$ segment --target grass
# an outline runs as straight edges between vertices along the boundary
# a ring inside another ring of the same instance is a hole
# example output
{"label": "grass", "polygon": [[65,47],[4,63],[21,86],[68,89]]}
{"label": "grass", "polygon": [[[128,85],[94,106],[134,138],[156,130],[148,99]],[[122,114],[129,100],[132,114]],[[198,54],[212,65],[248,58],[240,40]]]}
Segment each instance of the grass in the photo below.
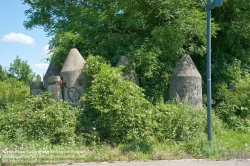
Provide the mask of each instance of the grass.
{"label": "grass", "polygon": [[217,138],[221,145],[222,151],[221,157],[228,159],[234,158],[245,159],[250,158],[250,133],[239,133],[231,131],[226,131],[228,132],[224,132]]}
{"label": "grass", "polygon": [[17,145],[13,144],[6,144],[0,141],[0,165],[25,165],[48,164],[65,163],[88,162],[101,162],[105,161],[109,162],[120,161],[132,161],[163,160],[197,158],[203,158],[221,160],[226,160],[234,158],[241,159],[245,159],[250,158],[250,133],[239,133],[232,131],[224,131],[219,134],[214,135],[213,144],[208,143],[205,136],[201,139],[188,142],[178,142],[170,140],[166,140],[162,143],[157,142],[150,144],[142,142],[136,142],[129,144],[123,144],[115,146],[105,145],[107,144],[89,146],[79,145],[62,145],[52,146],[45,143],[30,142]]}

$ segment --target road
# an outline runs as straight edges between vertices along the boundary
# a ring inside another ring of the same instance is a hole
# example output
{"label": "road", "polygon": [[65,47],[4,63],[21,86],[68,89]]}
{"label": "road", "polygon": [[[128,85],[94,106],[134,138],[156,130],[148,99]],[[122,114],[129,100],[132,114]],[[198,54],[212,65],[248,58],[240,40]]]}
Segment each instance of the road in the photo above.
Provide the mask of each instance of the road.
{"label": "road", "polygon": [[53,165],[56,166],[250,166],[250,159],[244,160],[239,159],[239,160],[220,161],[202,160],[186,159],[188,160],[165,160],[155,161],[137,162],[119,162],[109,163],[105,162],[97,163],[81,163],[67,164],[63,164]]}

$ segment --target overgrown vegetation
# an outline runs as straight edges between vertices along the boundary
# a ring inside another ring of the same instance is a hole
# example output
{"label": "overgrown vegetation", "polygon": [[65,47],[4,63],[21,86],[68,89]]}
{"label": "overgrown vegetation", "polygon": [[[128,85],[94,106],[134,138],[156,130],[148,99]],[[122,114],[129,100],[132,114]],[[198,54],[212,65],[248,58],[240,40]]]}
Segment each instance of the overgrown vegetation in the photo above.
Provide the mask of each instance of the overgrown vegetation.
{"label": "overgrown vegetation", "polygon": [[[213,130],[214,140],[212,145],[207,141],[206,134],[206,110],[198,110],[183,103],[178,103],[164,102],[163,99],[153,104],[146,99],[141,88],[134,83],[123,79],[121,74],[124,67],[118,68],[114,68],[101,57],[90,55],[83,70],[89,79],[90,85],[87,92],[79,103],[78,107],[73,106],[66,102],[57,102],[51,98],[51,94],[46,93],[36,96],[27,96],[21,100],[13,100],[5,103],[5,107],[0,108],[0,144],[1,162],[7,164],[21,164],[75,162],[104,161],[121,161],[163,159],[196,158],[228,159],[233,158],[246,158],[250,156],[249,142],[249,131],[246,126],[240,121],[234,121],[233,126],[238,122],[241,127],[236,130],[218,118],[227,117],[240,117],[235,111],[233,116],[229,116],[223,112],[217,112],[218,116],[213,115]],[[33,157],[28,161],[27,156]],[[234,93],[228,90],[227,94]],[[231,97],[225,97],[226,101]],[[247,116],[243,119],[248,120]]]}
{"label": "overgrown vegetation", "polygon": [[[223,7],[213,10],[212,74],[213,106],[213,143],[207,142],[206,111],[193,108],[188,106],[184,103],[172,103],[168,101],[169,79],[176,64],[184,53],[190,54],[201,74],[204,80],[206,76],[205,72],[206,36],[205,30],[206,24],[206,0],[194,0],[178,1],[174,0],[128,1],[87,0],[81,1],[70,0],[61,2],[36,0],[22,0],[31,6],[25,13],[29,19],[24,23],[26,28],[42,26],[47,33],[54,37],[49,44],[53,53],[52,57],[58,65],[62,65],[71,46],[76,47],[87,61],[83,70],[87,77],[88,90],[79,103],[78,107],[74,107],[65,102],[57,102],[52,99],[50,94],[45,93],[38,96],[29,96],[27,82],[13,72],[11,77],[0,67],[0,164],[26,163],[25,164],[60,162],[91,161],[111,161],[192,158],[208,158],[217,159],[250,158],[250,77],[249,73],[250,39],[249,25],[250,21],[250,3],[245,0],[224,0]],[[122,78],[122,71],[133,71],[138,75],[141,88]],[[124,55],[128,56],[129,65],[118,68],[114,68],[119,58]],[[33,156],[35,160],[28,160],[26,156]],[[21,62],[17,57],[16,62]],[[42,154],[38,153],[42,148]]]}
{"label": "overgrown vegetation", "polygon": [[[100,138],[101,141],[105,141],[117,143],[126,142],[137,139],[144,139],[152,131],[148,125],[150,123],[152,114],[152,105],[145,99],[141,89],[135,84],[122,78],[122,73],[120,68],[112,68],[111,66],[97,61],[99,58],[92,57],[90,56],[87,64],[84,68],[85,74],[93,74],[93,79],[92,84],[88,91],[86,95],[83,96],[83,101],[85,105],[84,109],[85,108],[82,120],[84,124],[83,126],[87,132],[94,128]],[[93,71],[93,65],[94,63],[97,70]]]}
{"label": "overgrown vegetation", "polygon": [[15,143],[20,144],[24,142],[33,141],[43,141],[47,142],[51,144],[63,144],[74,143],[75,133],[76,120],[77,116],[77,110],[67,103],[59,103],[52,99],[52,95],[45,93],[38,96],[28,96],[25,100],[21,102],[17,101],[9,104],[5,108],[0,110],[0,123],[1,139],[5,144],[11,143]]}
{"label": "overgrown vegetation", "polygon": [[[203,81],[206,77],[206,64],[205,60],[206,50],[206,0],[188,0],[184,1],[166,0],[161,0],[141,1],[133,0],[128,3],[127,1],[112,2],[105,0],[98,1],[93,0],[77,1],[71,1],[56,3],[55,2],[45,3],[41,0],[35,1],[23,0],[24,3],[28,4],[31,8],[25,12],[28,19],[24,24],[26,28],[30,29],[41,25],[47,33],[53,37],[50,43],[51,50],[53,50],[53,58],[58,65],[62,65],[70,48],[74,46],[80,51],[84,58],[87,58],[89,54],[99,55],[111,63],[111,67],[115,65],[120,57],[125,55],[129,58],[130,62],[128,67],[138,75],[140,81],[140,85],[149,101],[154,104],[163,98],[165,102],[168,101],[169,81],[175,66],[184,53],[190,54],[194,62],[202,75]],[[248,130],[249,126],[248,114],[249,110],[248,102],[249,98],[249,91],[242,89],[247,89],[249,77],[250,34],[248,26],[250,21],[250,4],[245,0],[224,0],[222,7],[213,10],[212,33],[212,86],[213,107],[218,116],[226,122],[230,128],[237,130]],[[227,87],[231,82],[240,87],[230,96],[234,96],[235,101],[230,101],[227,91]],[[239,123],[246,127],[241,128]],[[204,81],[204,89],[207,83]],[[226,100],[224,96],[228,96]],[[223,117],[223,114],[228,117]]]}
{"label": "overgrown vegetation", "polygon": [[9,103],[20,102],[24,101],[26,96],[29,95],[29,88],[26,84],[22,82],[17,80],[17,79],[11,77],[3,80],[1,81],[0,79],[0,108],[7,107],[5,106]]}

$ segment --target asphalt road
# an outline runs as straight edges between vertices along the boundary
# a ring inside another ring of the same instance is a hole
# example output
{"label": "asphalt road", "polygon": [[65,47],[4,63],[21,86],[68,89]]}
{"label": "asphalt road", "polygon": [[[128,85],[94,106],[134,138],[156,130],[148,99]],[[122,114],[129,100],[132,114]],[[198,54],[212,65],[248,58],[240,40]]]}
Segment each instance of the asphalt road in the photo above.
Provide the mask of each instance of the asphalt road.
{"label": "asphalt road", "polygon": [[188,160],[164,160],[156,161],[138,162],[119,162],[109,163],[105,162],[97,163],[83,163],[65,164],[60,164],[55,166],[250,166],[250,159],[245,160],[241,159],[237,160],[221,161],[202,160],[186,159]]}

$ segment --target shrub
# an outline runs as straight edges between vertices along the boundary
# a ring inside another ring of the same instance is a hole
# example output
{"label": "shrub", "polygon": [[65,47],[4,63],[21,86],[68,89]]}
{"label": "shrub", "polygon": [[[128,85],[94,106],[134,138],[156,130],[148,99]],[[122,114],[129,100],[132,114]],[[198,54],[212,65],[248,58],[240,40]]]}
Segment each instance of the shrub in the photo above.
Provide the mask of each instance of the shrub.
{"label": "shrub", "polygon": [[66,143],[71,142],[74,137],[76,122],[77,110],[67,103],[59,103],[53,100],[50,93],[46,93],[36,96],[30,96],[26,98],[23,102],[16,102],[7,106],[6,109],[0,109],[0,134],[7,135],[8,139],[14,141],[18,141],[21,135],[23,136],[22,141],[29,140],[48,140],[51,144]]}
{"label": "shrub", "polygon": [[28,97],[29,93],[29,88],[26,84],[22,82],[17,80],[18,79],[12,78],[11,77],[3,81],[0,81],[0,108],[3,107],[7,107],[5,106],[9,103],[17,102],[20,101],[20,102],[24,100],[27,95]]}
{"label": "shrub", "polygon": [[84,115],[82,119],[82,124],[83,132],[90,134],[96,133],[94,138],[99,137],[101,141],[105,141],[113,143],[128,142],[137,139],[144,139],[150,131],[148,128],[148,124],[150,120],[151,111],[152,107],[150,103],[145,99],[143,94],[142,89],[132,82],[128,81],[122,79],[122,75],[121,68],[113,68],[108,65],[104,63],[100,62],[98,57],[90,57],[87,61],[84,70],[87,73],[92,73],[93,78],[92,84],[87,93],[83,96],[84,108]]}
{"label": "shrub", "polygon": [[225,83],[220,84],[219,87],[220,87],[217,93],[217,98],[220,98],[220,101],[215,108],[216,113],[228,126],[236,131],[238,131],[245,132],[250,131],[250,82],[250,75],[246,73],[246,75],[235,82],[235,89],[228,89],[228,85]]}
{"label": "shrub", "polygon": [[206,124],[206,112],[202,110],[202,111],[196,109],[190,106],[186,105],[182,103],[174,104],[176,103],[166,103],[160,102],[156,104],[155,109],[153,116],[154,122],[154,131],[155,135],[159,141],[166,139],[172,139],[178,141],[186,141],[199,138],[205,134]]}

